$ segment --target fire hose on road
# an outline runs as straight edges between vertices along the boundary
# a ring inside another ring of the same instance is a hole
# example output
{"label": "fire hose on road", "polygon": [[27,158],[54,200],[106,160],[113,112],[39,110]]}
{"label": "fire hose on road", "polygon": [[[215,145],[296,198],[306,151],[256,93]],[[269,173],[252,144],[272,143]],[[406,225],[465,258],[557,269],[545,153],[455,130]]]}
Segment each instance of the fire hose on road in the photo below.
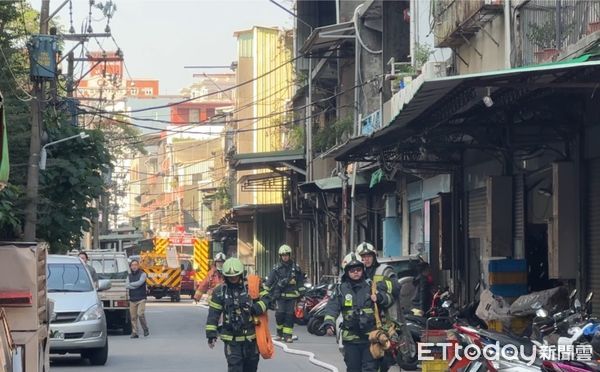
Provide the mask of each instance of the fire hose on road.
{"label": "fire hose on road", "polygon": [[[289,348],[286,344],[278,341],[272,340],[273,344],[278,347],[282,349],[285,353],[302,356],[308,357],[310,363],[332,372],[339,372],[338,368],[334,366],[319,360],[315,358],[315,354],[307,351],[294,349]],[[200,308],[208,309],[208,306],[204,304],[198,304],[197,306],[202,307]]]}
{"label": "fire hose on road", "polygon": [[311,363],[332,372],[339,372],[338,368],[334,366],[316,359],[314,353],[302,350],[293,349],[289,348],[286,344],[278,341],[273,341],[273,344],[283,349],[283,351],[289,354],[304,356],[308,357],[310,362]]}

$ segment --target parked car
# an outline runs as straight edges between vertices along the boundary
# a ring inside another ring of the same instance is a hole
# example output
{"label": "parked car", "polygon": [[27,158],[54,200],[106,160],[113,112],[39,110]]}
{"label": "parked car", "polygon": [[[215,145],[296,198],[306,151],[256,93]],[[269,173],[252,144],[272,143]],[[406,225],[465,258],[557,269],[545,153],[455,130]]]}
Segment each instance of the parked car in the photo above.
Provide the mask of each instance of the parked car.
{"label": "parked car", "polygon": [[[56,354],[79,353],[84,358],[88,359],[92,365],[104,365],[108,357],[107,325],[102,303],[93,284],[91,275],[85,264],[77,257],[48,255],[47,276],[48,296],[54,303],[54,309],[50,324],[50,353]],[[108,290],[111,286],[110,280],[102,279],[98,281],[98,291]]]}

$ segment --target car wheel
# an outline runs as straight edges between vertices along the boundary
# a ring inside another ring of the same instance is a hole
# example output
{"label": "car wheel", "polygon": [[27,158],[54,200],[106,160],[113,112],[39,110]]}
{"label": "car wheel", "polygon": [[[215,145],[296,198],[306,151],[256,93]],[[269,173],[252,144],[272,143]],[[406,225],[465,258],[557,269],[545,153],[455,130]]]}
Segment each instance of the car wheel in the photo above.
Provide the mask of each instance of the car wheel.
{"label": "car wheel", "polygon": [[163,298],[163,296],[161,295],[157,295],[153,297],[155,297],[155,299],[159,300]]}
{"label": "car wheel", "polygon": [[84,353],[82,356],[85,358],[89,359],[91,364],[96,366],[105,365],[107,361],[108,355],[108,339],[107,339],[104,347],[96,349],[93,349]]}

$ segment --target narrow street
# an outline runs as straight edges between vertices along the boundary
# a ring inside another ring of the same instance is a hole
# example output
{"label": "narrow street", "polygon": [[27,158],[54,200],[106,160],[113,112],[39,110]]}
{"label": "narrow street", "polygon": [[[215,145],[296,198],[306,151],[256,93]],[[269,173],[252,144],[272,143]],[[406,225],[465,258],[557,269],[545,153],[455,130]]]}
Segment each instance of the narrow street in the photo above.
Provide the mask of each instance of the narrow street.
{"label": "narrow street", "polygon": [[[207,347],[204,332],[207,309],[195,305],[188,299],[183,299],[181,303],[174,304],[166,301],[150,300],[146,310],[151,334],[148,338],[133,339],[119,334],[112,334],[109,339],[109,359],[105,366],[98,367],[90,366],[87,361],[82,360],[77,356],[53,356],[51,363],[51,372],[98,371],[109,372],[132,371],[170,371],[195,370],[218,371],[226,370],[226,364],[223,352],[223,345],[220,341],[212,351]],[[318,337],[308,334],[305,327],[297,327],[298,341],[291,345],[292,348],[315,352],[318,359],[334,365],[341,371],[345,370],[341,354],[338,352],[334,338]],[[325,370],[313,365],[304,357],[289,355],[277,347],[275,359],[269,360],[260,360],[259,371],[314,372]]]}

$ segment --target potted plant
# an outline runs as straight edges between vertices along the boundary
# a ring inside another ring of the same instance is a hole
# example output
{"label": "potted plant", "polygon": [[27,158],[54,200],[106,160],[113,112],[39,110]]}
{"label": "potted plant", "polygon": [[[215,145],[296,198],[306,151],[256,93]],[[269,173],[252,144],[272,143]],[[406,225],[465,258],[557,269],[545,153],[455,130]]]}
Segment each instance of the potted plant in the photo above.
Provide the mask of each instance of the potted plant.
{"label": "potted plant", "polygon": [[559,53],[558,49],[556,47],[556,34],[555,23],[553,20],[549,20],[540,25],[531,23],[529,25],[530,31],[527,35],[528,39],[536,46],[538,47],[538,51],[534,52],[534,54],[538,63],[546,61],[552,58]]}

